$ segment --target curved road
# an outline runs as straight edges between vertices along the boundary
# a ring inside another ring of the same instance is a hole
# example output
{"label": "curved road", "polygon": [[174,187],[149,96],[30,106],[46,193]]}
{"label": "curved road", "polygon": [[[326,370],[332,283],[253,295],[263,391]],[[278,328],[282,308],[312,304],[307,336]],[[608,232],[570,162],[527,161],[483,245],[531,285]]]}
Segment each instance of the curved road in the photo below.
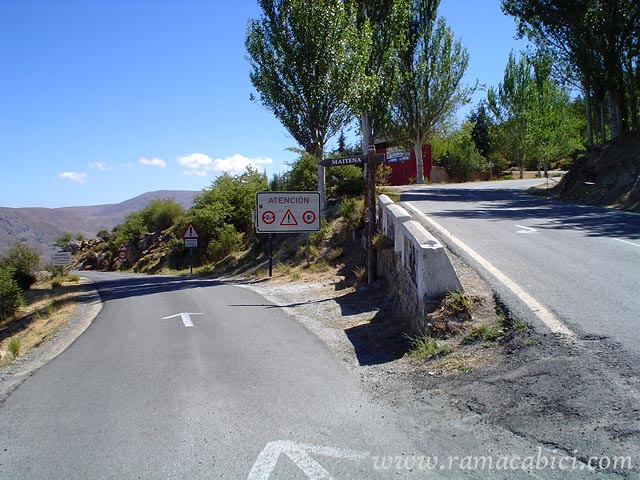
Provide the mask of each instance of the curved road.
{"label": "curved road", "polygon": [[[514,180],[510,181],[472,183],[441,186],[414,187],[402,194],[402,199],[442,226],[484,258],[549,310],[579,336],[590,338],[608,338],[621,345],[625,351],[640,357],[640,215],[601,208],[568,204],[527,194],[525,190],[541,180]],[[533,321],[531,312],[502,287],[502,293],[524,319]]]}

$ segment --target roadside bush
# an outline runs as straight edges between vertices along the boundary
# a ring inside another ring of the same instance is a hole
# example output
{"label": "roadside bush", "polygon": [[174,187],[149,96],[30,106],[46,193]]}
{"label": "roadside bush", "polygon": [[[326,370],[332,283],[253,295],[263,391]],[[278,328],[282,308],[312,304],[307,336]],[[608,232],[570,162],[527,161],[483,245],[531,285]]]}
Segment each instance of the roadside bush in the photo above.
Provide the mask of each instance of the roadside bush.
{"label": "roadside bush", "polygon": [[171,198],[151,200],[140,212],[141,219],[148,232],[160,233],[174,225],[184,213],[182,206],[178,204]]}
{"label": "roadside bush", "polygon": [[354,165],[347,165],[343,166],[331,167],[327,169],[327,188],[335,191],[336,197],[349,196],[359,196],[363,194],[365,188],[362,169]]}
{"label": "roadside bush", "polygon": [[287,190],[296,191],[316,191],[318,187],[318,178],[316,161],[314,157],[307,152],[295,150],[300,153],[301,157],[291,165],[291,170],[286,175],[286,186]]}
{"label": "roadside bush", "polygon": [[337,213],[343,218],[351,230],[357,230],[360,226],[364,212],[364,202],[362,199],[350,198],[343,198],[339,209]]}
{"label": "roadside bush", "polygon": [[11,267],[0,267],[0,320],[7,318],[16,312],[19,307],[23,305],[23,299],[21,290],[17,282],[14,277],[15,269]]}
{"label": "roadside bush", "polygon": [[13,276],[20,288],[24,291],[28,290],[37,280],[36,275],[40,262],[40,257],[38,252],[34,248],[18,244],[14,244],[0,261],[0,267],[13,267]]}
{"label": "roadside bush", "polygon": [[243,237],[242,233],[236,231],[232,225],[227,224],[217,230],[216,238],[210,241],[207,250],[207,255],[210,260],[215,261],[220,260],[234,252],[240,250],[243,246]]}

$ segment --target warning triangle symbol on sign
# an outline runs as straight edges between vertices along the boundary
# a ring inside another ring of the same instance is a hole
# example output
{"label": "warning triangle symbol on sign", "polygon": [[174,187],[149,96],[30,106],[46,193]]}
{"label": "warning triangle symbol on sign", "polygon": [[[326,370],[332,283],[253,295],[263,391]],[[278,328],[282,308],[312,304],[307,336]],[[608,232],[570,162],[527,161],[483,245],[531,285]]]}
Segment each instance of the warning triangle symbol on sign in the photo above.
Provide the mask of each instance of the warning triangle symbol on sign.
{"label": "warning triangle symbol on sign", "polygon": [[298,222],[295,217],[291,210],[292,209],[287,209],[286,213],[285,213],[281,222],[280,223],[281,226],[297,226]]}

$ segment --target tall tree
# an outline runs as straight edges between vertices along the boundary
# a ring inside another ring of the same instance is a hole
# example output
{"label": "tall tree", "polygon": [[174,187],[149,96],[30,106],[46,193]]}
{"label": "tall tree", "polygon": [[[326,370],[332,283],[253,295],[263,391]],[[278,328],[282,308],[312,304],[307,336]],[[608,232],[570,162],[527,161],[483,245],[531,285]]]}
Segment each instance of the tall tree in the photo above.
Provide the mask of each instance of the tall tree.
{"label": "tall tree", "polygon": [[436,16],[440,0],[413,0],[404,47],[398,56],[400,69],[399,86],[392,107],[392,128],[393,136],[413,148],[417,164],[417,183],[424,183],[422,147],[437,131],[445,127],[460,106],[469,102],[475,87],[466,87],[462,85],[462,79],[467,68],[469,57],[467,50],[463,47],[460,41],[454,40],[453,34],[443,19]]}
{"label": "tall tree", "polygon": [[357,79],[364,78],[364,68],[368,57],[369,45],[367,38],[359,36],[356,26],[356,10],[352,0],[258,0],[263,13],[259,20],[250,20],[245,43],[251,66],[250,79],[259,95],[260,103],[272,112],[303,149],[314,156],[317,164],[318,188],[321,194],[321,207],[323,214],[326,201],[325,188],[325,168],[321,165],[327,141],[345,127],[351,118],[349,107],[360,90]]}
{"label": "tall tree", "polygon": [[489,129],[490,125],[490,119],[487,110],[486,102],[483,100],[478,105],[476,109],[469,114],[468,121],[472,124],[471,137],[475,145],[477,150],[483,157],[487,158],[491,147],[491,141]]}
{"label": "tall tree", "polygon": [[534,102],[534,81],[531,74],[531,67],[527,57],[523,55],[518,59],[511,51],[504,73],[503,80],[496,89],[492,87],[488,91],[488,105],[500,126],[497,130],[499,139],[507,157],[518,164],[521,180],[524,176],[525,166],[532,154],[532,139],[529,128],[530,112]]}
{"label": "tall tree", "polygon": [[[640,3],[626,0],[502,0],[502,11],[517,18],[520,36],[526,35],[539,46],[551,51],[564,65],[563,71],[580,85],[585,97],[586,115],[589,122],[592,117],[590,110],[590,99],[594,98],[602,111],[606,110],[610,136],[616,138],[627,129],[638,129],[638,113],[637,96],[640,91],[638,80],[640,65]],[[589,141],[593,140],[590,122],[588,128]]]}
{"label": "tall tree", "polygon": [[535,54],[523,54],[518,58],[511,52],[504,74],[504,78],[497,89],[491,88],[488,92],[488,104],[498,123],[496,130],[498,138],[507,157],[517,162],[520,170],[520,178],[523,178],[524,168],[532,163],[538,162],[547,170],[549,163],[571,153],[581,147],[580,136],[580,124],[574,115],[568,92],[560,87],[551,76],[551,58],[539,52]]}

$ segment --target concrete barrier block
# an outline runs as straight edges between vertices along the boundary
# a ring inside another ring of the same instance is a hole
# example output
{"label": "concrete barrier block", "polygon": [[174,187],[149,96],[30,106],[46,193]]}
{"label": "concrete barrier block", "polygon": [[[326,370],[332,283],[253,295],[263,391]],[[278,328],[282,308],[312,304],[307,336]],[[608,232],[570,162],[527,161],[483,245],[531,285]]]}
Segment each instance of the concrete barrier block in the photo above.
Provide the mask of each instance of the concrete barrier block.
{"label": "concrete barrier block", "polygon": [[450,291],[462,290],[462,285],[444,248],[421,224],[413,220],[402,223],[404,242],[402,253],[402,265],[416,284],[419,299],[434,300],[442,298]]}
{"label": "concrete barrier block", "polygon": [[394,251],[397,253],[401,253],[404,245],[404,237],[402,227],[403,223],[412,219],[412,218],[408,211],[402,207],[396,204],[391,204],[386,207],[385,222],[388,231],[385,234],[394,245]]}
{"label": "concrete barrier block", "polygon": [[386,228],[385,221],[385,210],[386,206],[394,204],[393,200],[386,195],[382,194],[378,196],[378,229],[384,233]]}

